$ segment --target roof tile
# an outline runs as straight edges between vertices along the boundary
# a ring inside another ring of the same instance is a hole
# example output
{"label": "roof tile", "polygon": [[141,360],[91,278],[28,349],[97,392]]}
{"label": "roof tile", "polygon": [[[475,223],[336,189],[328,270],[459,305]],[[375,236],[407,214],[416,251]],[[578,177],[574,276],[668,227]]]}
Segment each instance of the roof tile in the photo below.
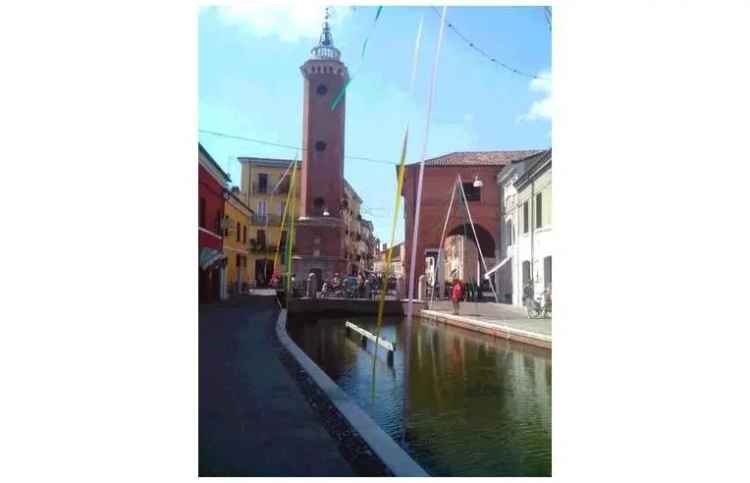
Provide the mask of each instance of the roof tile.
{"label": "roof tile", "polygon": [[[463,152],[455,152],[425,160],[425,166],[502,166],[528,157],[542,152],[544,150],[509,150],[505,151],[485,151]],[[412,163],[411,165],[417,165],[420,163]]]}

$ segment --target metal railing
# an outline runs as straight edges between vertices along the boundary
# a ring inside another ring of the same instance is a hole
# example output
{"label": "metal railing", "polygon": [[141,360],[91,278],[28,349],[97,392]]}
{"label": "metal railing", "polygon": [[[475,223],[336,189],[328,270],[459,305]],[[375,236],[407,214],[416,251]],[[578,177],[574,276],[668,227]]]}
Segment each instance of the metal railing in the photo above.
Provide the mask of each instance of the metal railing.
{"label": "metal railing", "polygon": [[252,214],[250,221],[251,225],[264,225],[268,224],[273,226],[280,225],[281,221],[281,216],[276,214]]}
{"label": "metal railing", "polygon": [[[274,187],[278,181],[272,181],[274,182],[269,181],[266,185],[261,185],[257,182],[252,183],[252,194],[262,194],[271,195]],[[288,193],[290,189],[290,181],[285,180],[278,187],[275,194],[279,195]]]}

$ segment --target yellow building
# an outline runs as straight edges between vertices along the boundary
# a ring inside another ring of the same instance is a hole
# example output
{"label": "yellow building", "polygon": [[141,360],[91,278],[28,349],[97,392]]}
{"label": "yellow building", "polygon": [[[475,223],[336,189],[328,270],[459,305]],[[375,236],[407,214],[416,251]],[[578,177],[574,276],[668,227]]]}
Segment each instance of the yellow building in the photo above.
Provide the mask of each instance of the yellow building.
{"label": "yellow building", "polygon": [[363,223],[366,221],[361,218],[361,211],[362,199],[348,182],[344,179],[344,190],[346,201],[343,217],[345,225],[345,243],[346,249],[345,254],[347,262],[347,272],[353,274],[363,271],[368,270],[367,251],[363,234],[364,230]]}
{"label": "yellow building", "polygon": [[[268,158],[240,157],[241,171],[241,196],[245,202],[254,212],[250,219],[250,226],[248,236],[250,240],[250,256],[248,260],[249,277],[258,286],[267,286],[273,272],[273,262],[279,239],[286,240],[286,231],[280,228],[286,202],[290,187],[292,174],[289,168],[293,160]],[[360,270],[369,270],[372,261],[373,243],[368,243],[371,237],[372,224],[362,219],[360,212],[362,200],[348,182],[344,180],[345,203],[342,217],[345,223],[345,238],[347,265],[347,273],[355,273]],[[301,216],[300,202],[301,161],[297,168],[295,219]],[[284,272],[282,242],[282,253],[278,257],[277,272]],[[283,176],[284,180],[279,184]]]}
{"label": "yellow building", "polygon": [[245,291],[250,287],[251,275],[249,268],[249,248],[250,224],[253,212],[243,200],[239,188],[234,187],[230,195],[225,202],[224,211],[225,217],[224,228],[223,251],[227,259],[227,288],[230,295]]}
{"label": "yellow building", "polygon": [[[290,167],[294,160],[245,157],[237,158],[241,165],[241,195],[247,204],[254,212],[250,219],[250,224],[248,236],[250,240],[248,266],[250,278],[256,287],[267,286],[274,269],[273,265],[274,257],[280,239],[282,239],[282,252],[285,246],[286,230],[281,230],[281,222],[290,186],[292,173]],[[296,218],[300,216],[299,198],[300,194],[300,165],[298,163],[296,187]],[[283,256],[279,255],[276,270],[283,273]],[[279,184],[283,176],[284,180]]]}

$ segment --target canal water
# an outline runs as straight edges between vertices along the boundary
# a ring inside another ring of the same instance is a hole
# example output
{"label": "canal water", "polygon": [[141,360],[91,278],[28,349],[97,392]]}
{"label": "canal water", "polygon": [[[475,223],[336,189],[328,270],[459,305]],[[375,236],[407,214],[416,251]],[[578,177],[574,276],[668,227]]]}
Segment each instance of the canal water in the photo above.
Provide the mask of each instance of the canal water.
{"label": "canal water", "polygon": [[[373,420],[433,476],[549,476],[551,472],[551,360],[549,351],[425,320],[416,320],[410,324],[398,318],[385,318],[380,337],[397,344],[392,367],[388,365],[385,350],[380,347],[376,356],[371,340],[363,350],[356,334],[347,336],[344,323],[348,320],[374,333],[376,325],[375,317],[350,317],[346,319],[321,319],[314,322],[290,321],[288,332],[295,343],[371,416]],[[375,377],[373,385],[373,357],[375,361]]]}

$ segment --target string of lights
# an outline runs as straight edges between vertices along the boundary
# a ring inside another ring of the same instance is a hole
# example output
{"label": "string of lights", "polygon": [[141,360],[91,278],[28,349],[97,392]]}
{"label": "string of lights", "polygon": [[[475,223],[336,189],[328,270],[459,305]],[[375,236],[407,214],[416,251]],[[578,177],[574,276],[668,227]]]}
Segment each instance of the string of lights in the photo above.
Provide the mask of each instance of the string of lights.
{"label": "string of lights", "polygon": [[[477,46],[474,42],[469,39],[458,30],[452,22],[447,22],[447,27],[449,28],[471,48],[494,64],[499,66],[517,75],[523,76],[532,79],[549,80],[549,78],[528,73],[515,68],[493,57]],[[440,18],[440,13],[436,7],[429,7]]]}
{"label": "string of lights", "polygon": [[[209,130],[199,129],[199,132],[206,134],[232,139],[239,140],[288,149],[298,151],[304,149],[297,146],[295,146],[256,139],[213,131]],[[397,166],[397,162],[391,162],[386,160],[382,160],[358,156],[345,156],[346,159],[357,160],[382,164],[393,166]]]}

